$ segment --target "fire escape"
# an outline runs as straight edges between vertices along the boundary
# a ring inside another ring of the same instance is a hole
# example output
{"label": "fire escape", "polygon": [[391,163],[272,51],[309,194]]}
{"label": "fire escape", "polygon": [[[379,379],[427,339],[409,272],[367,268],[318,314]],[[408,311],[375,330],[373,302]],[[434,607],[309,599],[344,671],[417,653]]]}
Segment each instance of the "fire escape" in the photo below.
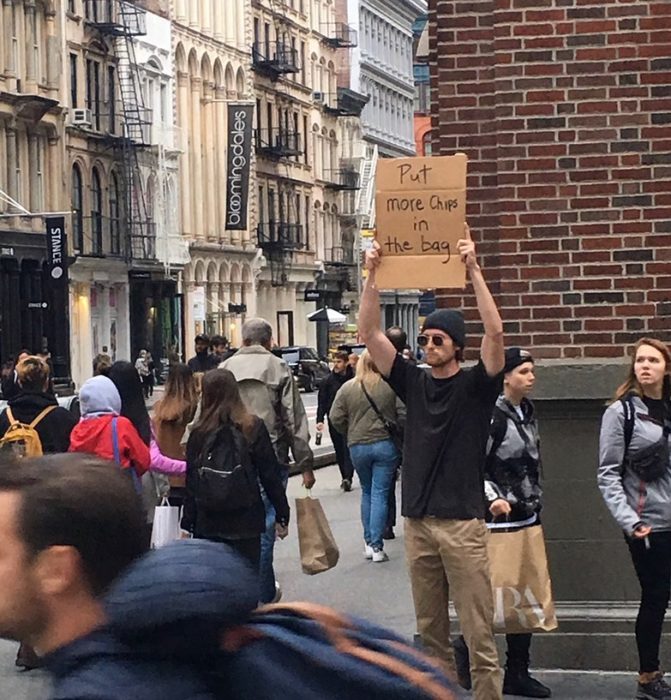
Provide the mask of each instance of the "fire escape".
{"label": "fire escape", "polygon": [[125,253],[130,265],[156,261],[156,232],[153,223],[149,219],[144,185],[138,155],[139,150],[147,148],[150,144],[151,122],[150,112],[145,107],[140,75],[135,54],[134,38],[146,34],[146,11],[131,2],[123,0],[84,0],[87,25],[95,29],[103,36],[113,41],[117,60],[117,81],[121,107],[120,126],[107,134],[107,140],[117,153],[122,166],[122,188],[124,204],[122,218],[125,225],[126,240]]}
{"label": "fire escape", "polygon": [[[306,146],[302,141],[297,123],[291,121],[289,113],[290,97],[285,94],[286,106],[278,105],[277,124],[269,124],[263,129],[256,129],[256,154],[273,167],[277,189],[277,201],[269,202],[266,219],[257,224],[257,242],[269,264],[272,286],[283,286],[288,282],[295,253],[308,247],[308,243],[304,237],[305,228],[299,221],[299,211],[296,205],[296,189],[292,182],[290,159],[302,157]],[[252,66],[257,75],[274,83],[300,71],[298,52],[291,40],[289,31],[290,25],[284,14],[281,0],[269,0],[268,4],[273,17],[273,30],[276,39],[272,42],[268,25],[265,36],[255,36],[252,48]],[[276,98],[283,97],[281,88],[276,90]]]}
{"label": "fire escape", "polygon": [[[357,257],[358,253],[355,249],[355,242],[358,237],[355,232],[358,227],[357,207],[363,182],[362,153],[354,157],[341,157],[337,167],[324,172],[325,189],[340,193],[339,203],[340,229],[339,243],[326,252],[325,265],[325,280],[330,280],[344,290],[351,291],[357,287]],[[335,91],[327,92],[313,91],[313,101],[327,117],[339,119],[360,119],[363,110],[370,98],[346,87],[338,86]],[[330,22],[322,28],[323,42],[334,49],[349,49],[358,46],[358,32],[344,22]]]}

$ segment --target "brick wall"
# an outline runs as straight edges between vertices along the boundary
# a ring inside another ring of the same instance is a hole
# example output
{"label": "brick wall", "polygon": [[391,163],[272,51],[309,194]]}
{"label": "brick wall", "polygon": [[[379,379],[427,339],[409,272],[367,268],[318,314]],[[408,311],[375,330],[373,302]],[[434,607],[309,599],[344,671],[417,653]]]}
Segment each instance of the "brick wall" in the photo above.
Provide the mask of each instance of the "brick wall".
{"label": "brick wall", "polygon": [[[633,342],[646,333],[671,341],[671,2],[667,0],[430,0],[433,142],[433,155],[463,151],[469,155],[469,216],[485,271],[504,316],[507,343],[532,347],[538,356],[549,358],[621,358]],[[464,306],[473,334],[479,330],[473,296],[442,292],[439,305]]]}

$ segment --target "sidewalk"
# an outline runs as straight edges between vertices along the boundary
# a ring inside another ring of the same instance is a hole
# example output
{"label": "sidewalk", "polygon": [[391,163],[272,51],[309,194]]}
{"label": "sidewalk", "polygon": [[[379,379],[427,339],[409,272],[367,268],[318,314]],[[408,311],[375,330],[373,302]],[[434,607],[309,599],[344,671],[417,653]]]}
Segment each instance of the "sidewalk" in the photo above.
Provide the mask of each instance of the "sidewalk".
{"label": "sidewalk", "polygon": [[[288,494],[292,508],[292,520],[289,537],[275,546],[276,573],[284,593],[283,600],[307,600],[322,603],[381,624],[408,638],[412,638],[416,630],[410,587],[404,560],[402,525],[400,517],[396,528],[396,539],[384,545],[391,561],[383,564],[372,564],[363,558],[363,543],[359,518],[360,488],[355,476],[354,491],[345,494],[339,489],[340,477],[337,466],[322,468],[316,472],[316,484],[311,496],[320,499],[340,550],[340,561],[333,570],[314,576],[308,576],[301,573],[295,519],[294,498],[306,496],[299,477],[292,477],[289,482]],[[635,675],[630,673],[590,673],[551,670],[546,672],[539,671],[537,675],[552,688],[554,700],[634,700],[636,688]],[[400,508],[400,485],[396,500]]]}

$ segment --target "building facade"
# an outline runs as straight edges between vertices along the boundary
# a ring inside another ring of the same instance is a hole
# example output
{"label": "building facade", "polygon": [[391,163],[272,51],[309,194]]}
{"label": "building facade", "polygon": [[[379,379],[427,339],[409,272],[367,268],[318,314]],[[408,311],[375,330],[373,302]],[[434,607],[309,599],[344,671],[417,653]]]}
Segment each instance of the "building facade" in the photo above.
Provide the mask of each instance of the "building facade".
{"label": "building facade", "polygon": [[414,117],[414,138],[417,156],[430,156],[432,152],[431,135],[430,88],[429,43],[428,13],[419,17],[413,25],[414,45],[414,60],[413,69],[415,88]]}
{"label": "building facade", "polygon": [[[324,305],[339,309],[347,306],[347,294],[356,288],[354,249],[355,240],[341,213],[348,192],[358,191],[360,179],[358,154],[348,152],[343,139],[344,121],[357,121],[367,98],[338,84],[338,65],[356,43],[356,34],[336,12],[335,0],[252,0],[252,60],[256,106],[257,236],[265,263],[258,279],[258,311],[272,322],[279,345],[316,345],[323,355],[329,347],[327,326],[308,322],[307,314]],[[316,292],[316,301],[307,301],[306,292]]]}
{"label": "building facade", "polygon": [[[378,157],[410,157],[416,154],[414,128],[415,85],[413,71],[413,27],[418,17],[426,14],[427,8],[425,0],[347,0],[348,13],[358,26],[361,44],[353,51],[350,79],[352,89],[370,96],[362,115],[365,162],[361,196],[358,203],[359,223],[364,232],[375,228],[375,173]],[[399,325],[405,329],[410,339],[417,336],[420,292],[408,291],[381,292],[381,321],[384,326]]]}
{"label": "building facade", "polygon": [[[195,335],[200,332],[224,334],[235,345],[240,345],[240,328],[246,315],[256,313],[255,281],[260,262],[252,222],[252,197],[247,227],[243,230],[226,230],[226,196],[223,188],[227,166],[228,103],[253,103],[252,77],[250,72],[251,18],[248,2],[233,2],[177,0],[173,5],[173,53],[177,73],[176,112],[177,125],[182,136],[182,152],[179,165],[180,235],[189,243],[190,259],[184,274],[186,355],[191,355]],[[253,167],[249,190],[255,191]]]}
{"label": "building facade", "polygon": [[25,347],[35,353],[47,347],[53,354],[56,376],[62,381],[69,381],[69,330],[66,315],[58,312],[67,307],[67,295],[55,293],[46,270],[46,246],[44,217],[19,217],[9,215],[21,212],[43,213],[68,210],[62,173],[64,166],[64,116],[61,50],[63,20],[59,3],[49,0],[33,2],[3,3],[0,10],[0,191],[0,361],[5,362]]}
{"label": "building facade", "polygon": [[72,375],[77,385],[90,376],[93,356],[103,351],[115,359],[133,359],[142,348],[150,350],[156,359],[165,359],[181,345],[182,314],[178,287],[180,267],[186,262],[185,250],[177,244],[171,212],[176,210],[176,158],[178,151],[172,117],[173,68],[167,0],[127,3],[116,0],[69,0],[64,6],[64,100],[67,106],[65,133],[67,188],[72,211],[71,226],[70,304],[72,332]]}

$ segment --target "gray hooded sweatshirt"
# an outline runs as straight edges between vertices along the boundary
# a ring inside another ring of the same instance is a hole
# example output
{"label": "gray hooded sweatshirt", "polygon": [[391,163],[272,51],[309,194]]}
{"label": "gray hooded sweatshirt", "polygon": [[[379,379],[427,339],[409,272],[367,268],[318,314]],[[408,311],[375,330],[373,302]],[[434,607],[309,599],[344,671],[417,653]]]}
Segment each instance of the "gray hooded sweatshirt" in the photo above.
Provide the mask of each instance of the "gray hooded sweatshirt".
{"label": "gray hooded sweatshirt", "polygon": [[79,393],[80,407],[81,415],[83,420],[109,414],[120,415],[122,404],[121,398],[118,390],[112,380],[104,376],[96,376],[87,380],[82,386]]}
{"label": "gray hooded sweatshirt", "polygon": [[[624,411],[621,401],[616,401],[607,408],[602,419],[599,448],[598,484],[605,502],[613,517],[626,534],[631,535],[638,524],[643,523],[652,527],[653,531],[671,531],[671,463],[663,476],[652,482],[644,482],[628,468],[623,468],[625,445],[624,426],[625,422]],[[659,424],[648,419],[648,408],[640,397],[632,396],[635,413],[634,427],[628,452],[631,456],[637,451],[657,443],[662,437],[663,429]]]}

